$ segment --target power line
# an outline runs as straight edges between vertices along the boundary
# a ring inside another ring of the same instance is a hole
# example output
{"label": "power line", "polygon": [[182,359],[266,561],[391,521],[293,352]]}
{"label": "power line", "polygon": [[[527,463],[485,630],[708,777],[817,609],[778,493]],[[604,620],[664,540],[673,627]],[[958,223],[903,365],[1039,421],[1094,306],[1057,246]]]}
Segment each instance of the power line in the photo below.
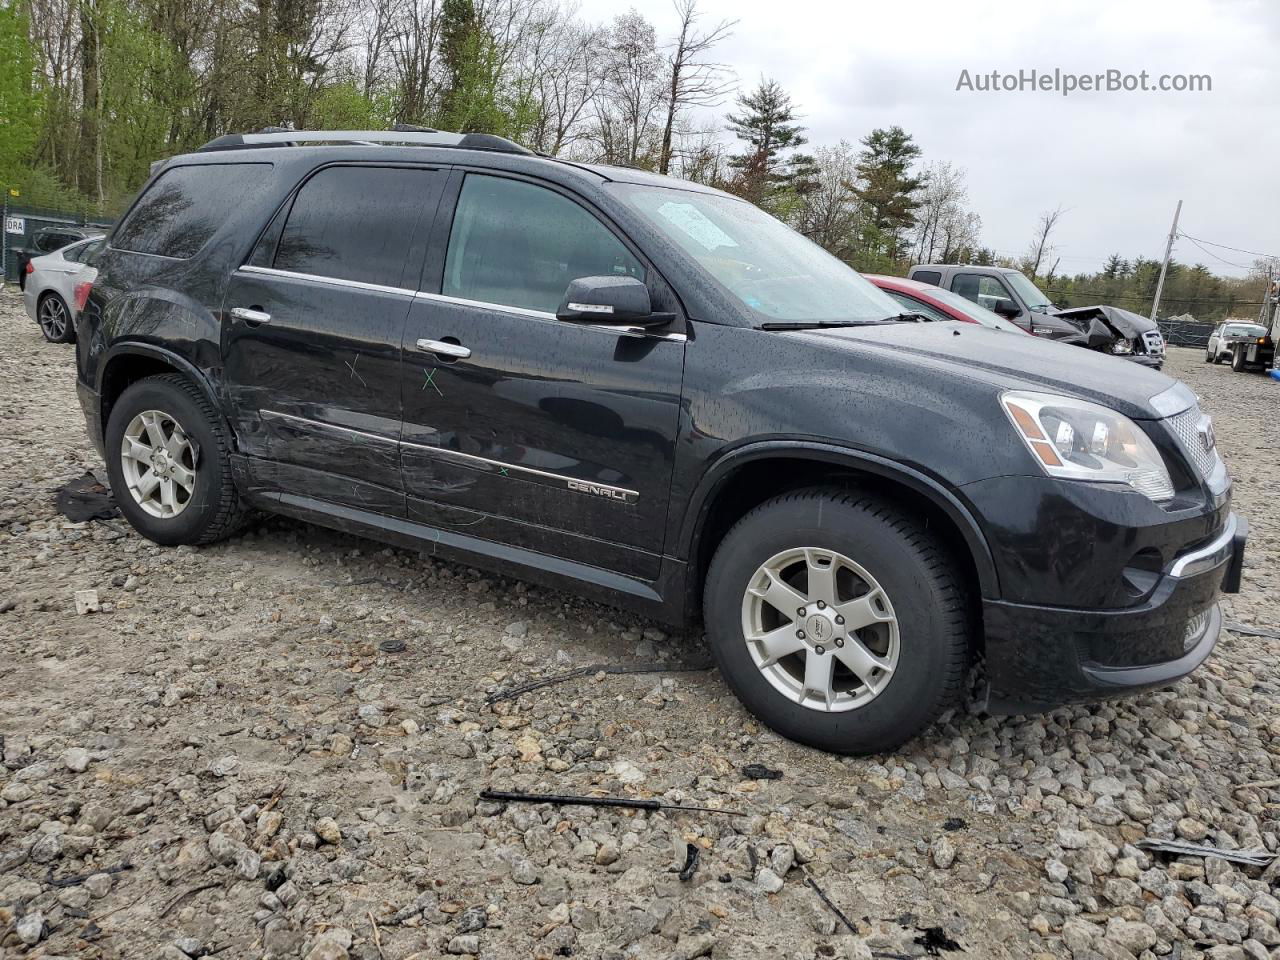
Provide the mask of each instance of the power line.
{"label": "power line", "polygon": [[1242,269],[1251,269],[1251,266],[1237,263],[1225,259],[1204,247],[1201,242],[1190,236],[1185,234],[1180,234],[1183,238],[1189,240],[1203,252],[1224,264]]}
{"label": "power line", "polygon": [[[1151,300],[1151,295],[1129,295],[1090,291],[1048,289],[1044,292],[1060,296],[1083,297],[1097,297],[1102,301],[1120,299],[1142,301]],[[1225,298],[1184,298],[1172,296],[1168,300],[1181,304],[1194,303],[1229,304],[1236,305],[1259,305],[1265,301],[1255,301],[1241,300],[1229,297]]]}
{"label": "power line", "polygon": [[1181,231],[1178,235],[1197,243],[1202,243],[1236,252],[1269,259],[1280,259],[1280,255],[1255,251],[1223,244],[1194,237]]}

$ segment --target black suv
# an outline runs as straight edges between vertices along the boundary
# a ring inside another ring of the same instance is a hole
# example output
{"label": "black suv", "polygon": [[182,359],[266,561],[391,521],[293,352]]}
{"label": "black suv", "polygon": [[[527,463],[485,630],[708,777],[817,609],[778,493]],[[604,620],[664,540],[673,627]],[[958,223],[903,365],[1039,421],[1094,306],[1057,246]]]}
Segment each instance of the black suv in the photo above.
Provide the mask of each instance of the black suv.
{"label": "black suv", "polygon": [[702,621],[723,675],[748,708],[787,737],[835,751],[880,751],[905,741],[962,698],[971,678],[991,711],[1023,711],[1170,683],[1204,661],[1220,636],[1219,589],[1237,590],[1246,524],[1230,511],[1230,481],[1192,392],[1164,375],[1086,351],[967,324],[906,322],[898,305],[841,262],[748,203],[707,187],[641,172],[539,157],[496,137],[436,133],[298,132],[227,136],[161,166],[112,234],[78,331],[78,387],[92,437],[104,455],[121,509],[142,535],[163,544],[205,544],[234,532],[246,506],[286,514],[585,594],[679,626]]}

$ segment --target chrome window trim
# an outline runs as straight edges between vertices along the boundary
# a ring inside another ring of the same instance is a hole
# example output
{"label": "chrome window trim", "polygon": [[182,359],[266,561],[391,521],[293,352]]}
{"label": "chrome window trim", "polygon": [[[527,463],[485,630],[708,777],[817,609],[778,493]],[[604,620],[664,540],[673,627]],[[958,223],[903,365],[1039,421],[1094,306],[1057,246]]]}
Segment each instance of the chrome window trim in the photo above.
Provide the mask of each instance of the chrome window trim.
{"label": "chrome window trim", "polygon": [[298,280],[309,281],[367,291],[412,297],[416,296],[416,291],[411,289],[326,276],[247,264],[239,267],[237,272],[279,277]]}
{"label": "chrome window trim", "polygon": [[[500,312],[532,319],[562,323],[554,313],[403,288],[254,265],[246,264],[238,268],[236,272],[315,282],[375,292],[407,296],[417,300],[438,302]],[[576,327],[601,331],[620,336],[640,336],[672,342],[687,342],[687,335],[683,333],[654,333],[643,327],[633,325],[585,324],[571,324]]]}
{"label": "chrome window trim", "polygon": [[1237,518],[1235,513],[1231,513],[1222,532],[1212,541],[1204,546],[1179,556],[1170,568],[1169,575],[1175,578],[1186,578],[1211,570],[1231,557],[1237,526]]}

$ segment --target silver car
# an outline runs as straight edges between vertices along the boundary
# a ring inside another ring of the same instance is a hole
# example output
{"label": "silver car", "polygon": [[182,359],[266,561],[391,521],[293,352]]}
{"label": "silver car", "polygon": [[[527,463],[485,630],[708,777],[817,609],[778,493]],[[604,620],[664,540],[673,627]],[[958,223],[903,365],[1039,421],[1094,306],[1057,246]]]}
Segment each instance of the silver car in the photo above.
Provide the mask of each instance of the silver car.
{"label": "silver car", "polygon": [[26,268],[24,298],[28,314],[38,324],[47,341],[58,343],[70,342],[75,339],[75,319],[84,300],[76,295],[78,289],[87,295],[88,287],[96,278],[97,270],[93,263],[105,239],[99,236],[73,243],[51,253],[31,259]]}

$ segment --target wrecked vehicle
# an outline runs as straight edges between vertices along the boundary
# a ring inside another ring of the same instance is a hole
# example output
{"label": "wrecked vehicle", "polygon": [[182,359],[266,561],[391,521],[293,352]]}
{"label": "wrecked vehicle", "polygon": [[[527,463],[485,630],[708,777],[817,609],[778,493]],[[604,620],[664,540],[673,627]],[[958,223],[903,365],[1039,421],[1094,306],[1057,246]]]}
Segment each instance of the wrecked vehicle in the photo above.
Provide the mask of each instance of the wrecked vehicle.
{"label": "wrecked vehicle", "polygon": [[340,132],[233,134],[161,165],[111,235],[77,329],[78,395],[124,517],[157,544],[207,544],[232,534],[252,506],[571,591],[685,628],[702,623],[723,677],[751,712],[783,735],[833,752],[891,750],[961,702],[971,667],[979,663],[988,709],[1021,712],[1172,683],[1210,656],[1222,626],[1217,593],[1238,590],[1246,534],[1208,418],[1182,383],[1098,354],[972,324],[904,322],[901,306],[824,250],[743,200],[704,186],[639,171],[543,158],[499,137],[428,132]]}
{"label": "wrecked vehicle", "polygon": [[1148,319],[1130,311],[1107,305],[1090,306],[1055,310],[1054,316],[1071,324],[1079,329],[1082,342],[1072,338],[1063,338],[1068,342],[1116,355],[1160,371],[1165,358],[1165,343],[1157,325]]}
{"label": "wrecked vehicle", "polygon": [[1123,309],[1107,306],[1060,309],[1023,274],[1013,268],[960,264],[924,264],[911,266],[908,276],[912,280],[937,286],[960,295],[1011,321],[1026,331],[1039,336],[1118,356],[1158,370],[1164,363],[1165,343],[1157,325],[1148,319]]}

